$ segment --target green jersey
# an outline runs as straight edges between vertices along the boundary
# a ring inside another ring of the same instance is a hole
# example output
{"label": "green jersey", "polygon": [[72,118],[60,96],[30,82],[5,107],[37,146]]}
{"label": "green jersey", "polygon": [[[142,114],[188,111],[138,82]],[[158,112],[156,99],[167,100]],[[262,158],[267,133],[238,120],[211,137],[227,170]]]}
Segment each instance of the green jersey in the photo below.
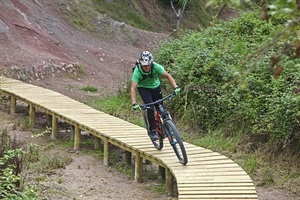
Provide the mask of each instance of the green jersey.
{"label": "green jersey", "polygon": [[153,89],[158,87],[160,84],[159,75],[161,75],[165,72],[164,67],[157,63],[153,62],[150,70],[148,71],[150,72],[144,72],[141,67],[140,65],[137,65],[134,70],[132,76],[132,81],[137,83],[137,87],[149,88]]}

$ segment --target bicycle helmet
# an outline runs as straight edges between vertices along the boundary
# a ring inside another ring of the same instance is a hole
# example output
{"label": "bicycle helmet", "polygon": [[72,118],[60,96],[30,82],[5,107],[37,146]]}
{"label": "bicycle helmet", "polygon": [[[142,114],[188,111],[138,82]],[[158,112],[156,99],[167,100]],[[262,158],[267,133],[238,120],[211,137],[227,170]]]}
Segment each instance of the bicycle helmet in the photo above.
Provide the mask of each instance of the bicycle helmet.
{"label": "bicycle helmet", "polygon": [[144,51],[140,54],[140,58],[139,60],[142,66],[143,65],[151,65],[152,61],[153,61],[153,57],[151,53],[148,51]]}

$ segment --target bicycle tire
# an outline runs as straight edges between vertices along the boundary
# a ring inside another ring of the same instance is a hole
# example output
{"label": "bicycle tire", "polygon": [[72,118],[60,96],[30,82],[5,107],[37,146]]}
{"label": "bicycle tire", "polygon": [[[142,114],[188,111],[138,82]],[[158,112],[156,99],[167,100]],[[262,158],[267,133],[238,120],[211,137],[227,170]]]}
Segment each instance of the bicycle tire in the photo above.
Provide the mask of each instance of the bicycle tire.
{"label": "bicycle tire", "polygon": [[[152,139],[151,141],[152,143],[156,149],[161,150],[163,147],[163,138],[161,134],[158,134],[158,140],[153,141]],[[146,112],[144,112],[143,116],[146,127],[147,132],[148,136],[150,132],[149,128],[149,124]]]}
{"label": "bicycle tire", "polygon": [[177,129],[172,120],[168,119],[164,121],[164,130],[167,131],[167,134],[169,138],[169,141],[177,157],[181,164],[186,165],[188,161],[188,160],[185,148],[183,142],[179,133]]}

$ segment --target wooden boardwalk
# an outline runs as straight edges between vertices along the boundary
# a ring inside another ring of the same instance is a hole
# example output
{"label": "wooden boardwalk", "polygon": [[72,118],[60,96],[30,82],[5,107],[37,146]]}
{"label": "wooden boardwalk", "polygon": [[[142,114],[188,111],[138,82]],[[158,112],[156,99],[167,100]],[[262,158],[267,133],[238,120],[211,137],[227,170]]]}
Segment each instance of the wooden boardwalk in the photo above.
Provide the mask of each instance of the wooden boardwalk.
{"label": "wooden boardwalk", "polygon": [[25,102],[29,107],[29,124],[34,124],[36,109],[46,113],[51,117],[52,125],[52,139],[56,139],[58,128],[58,121],[62,120],[68,123],[73,127],[74,133],[74,149],[80,149],[80,143],[81,131],[85,131],[95,136],[95,147],[99,148],[101,140],[104,145],[103,149],[104,153],[103,163],[109,166],[109,150],[110,145],[114,145],[125,150],[125,161],[129,163],[134,155],[135,169],[135,181],[142,182],[142,171],[143,159],[148,160],[160,166],[159,169],[165,176],[166,186],[166,193],[169,195],[178,194],[178,200],[185,200],[197,199],[201,200],[218,199],[226,200],[233,199],[237,200],[248,199],[253,200],[258,199],[252,180],[240,166],[228,158],[216,152],[193,145],[188,143],[184,143],[187,153],[189,161],[186,166],[181,165],[168,143],[165,144],[163,149],[159,151],[154,148],[146,133],[144,128],[138,126],[123,120],[94,109],[84,104],[56,92],[9,78],[0,77],[0,89],[2,93],[9,96],[10,100],[10,110],[13,114],[16,110],[16,105],[17,101]]}

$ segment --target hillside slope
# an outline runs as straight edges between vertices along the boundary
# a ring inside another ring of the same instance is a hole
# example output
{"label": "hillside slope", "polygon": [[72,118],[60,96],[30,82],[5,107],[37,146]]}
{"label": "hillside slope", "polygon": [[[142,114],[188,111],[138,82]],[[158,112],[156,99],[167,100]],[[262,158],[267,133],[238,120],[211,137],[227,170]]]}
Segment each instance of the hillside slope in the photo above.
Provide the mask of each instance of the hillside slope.
{"label": "hillside slope", "polygon": [[[107,41],[99,39],[101,35],[92,35],[78,30],[70,25],[65,19],[61,11],[70,9],[70,6],[66,0],[54,1],[39,1],[13,0],[11,1],[2,1],[0,7],[0,39],[1,43],[0,50],[0,66],[2,74],[11,77],[17,78],[21,80],[52,89],[73,97],[78,96],[81,87],[89,85],[95,86],[101,89],[116,89],[123,80],[137,58],[141,50],[148,49],[152,50],[163,39],[168,35],[139,30],[122,23],[111,20],[114,37]],[[101,23],[97,22],[99,33],[101,33]],[[130,37],[130,42],[125,38]]]}

